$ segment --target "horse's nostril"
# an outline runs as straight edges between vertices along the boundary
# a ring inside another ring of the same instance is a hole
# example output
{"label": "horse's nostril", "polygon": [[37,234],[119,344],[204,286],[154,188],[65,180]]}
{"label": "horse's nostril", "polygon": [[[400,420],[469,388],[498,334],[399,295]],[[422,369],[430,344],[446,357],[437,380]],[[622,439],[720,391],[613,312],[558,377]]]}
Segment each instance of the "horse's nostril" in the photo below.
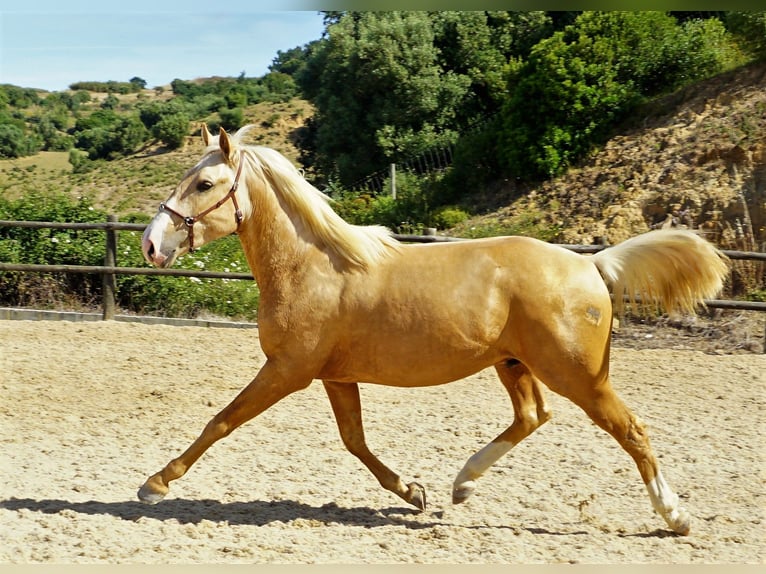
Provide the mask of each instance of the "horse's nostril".
{"label": "horse's nostril", "polygon": [[156,254],[156,250],[153,241],[145,234],[142,240],[142,251],[145,258],[148,263],[153,264]]}

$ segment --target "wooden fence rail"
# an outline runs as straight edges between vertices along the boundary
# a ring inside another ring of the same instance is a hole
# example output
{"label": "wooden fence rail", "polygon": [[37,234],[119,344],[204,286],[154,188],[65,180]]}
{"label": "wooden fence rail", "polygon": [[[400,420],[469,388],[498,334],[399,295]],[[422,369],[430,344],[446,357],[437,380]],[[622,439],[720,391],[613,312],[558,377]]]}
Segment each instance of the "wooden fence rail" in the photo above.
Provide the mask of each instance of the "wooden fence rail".
{"label": "wooden fence rail", "polygon": [[[109,216],[107,222],[78,223],[0,220],[0,227],[9,227],[47,229],[104,230],[106,235],[106,254],[103,266],[75,265],[55,265],[0,263],[0,272],[47,272],[101,274],[103,278],[103,320],[114,319],[115,305],[115,276],[119,274],[128,275],[158,275],[186,277],[232,279],[241,280],[254,280],[252,274],[178,269],[159,269],[151,267],[121,267],[117,265],[116,231],[144,231],[146,224],[126,223],[118,222],[114,216]],[[706,300],[707,307],[754,311],[766,311],[766,302],[727,300]],[[428,235],[394,235],[399,240],[405,242],[427,243],[457,241],[464,241],[468,239]],[[766,253],[722,250],[730,259],[759,261],[766,262]],[[594,253],[607,247],[595,245],[560,245],[579,253]],[[766,352],[766,340],[763,351]]]}

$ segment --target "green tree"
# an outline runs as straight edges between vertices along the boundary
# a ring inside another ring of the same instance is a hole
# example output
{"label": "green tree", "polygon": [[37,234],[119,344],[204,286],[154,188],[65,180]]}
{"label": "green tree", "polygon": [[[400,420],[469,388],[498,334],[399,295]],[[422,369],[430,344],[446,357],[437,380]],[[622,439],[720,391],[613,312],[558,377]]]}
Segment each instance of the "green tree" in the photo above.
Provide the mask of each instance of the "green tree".
{"label": "green tree", "polygon": [[113,93],[109,93],[106,97],[101,104],[101,109],[107,109],[112,110],[116,108],[119,104],[119,100]]}
{"label": "green tree", "polygon": [[511,96],[504,105],[498,141],[501,165],[508,174],[531,179],[546,178],[557,174],[606,138],[615,124],[641,99],[667,91],[722,70],[738,62],[731,41],[719,20],[687,20],[680,26],[675,18],[660,12],[583,12],[573,23],[537,44],[532,50],[529,58],[510,81]]}
{"label": "green tree", "polygon": [[73,137],[65,133],[67,121],[67,116],[60,113],[56,113],[56,109],[42,116],[37,124],[37,131],[42,139],[44,149],[50,151],[65,151],[70,149],[74,144]]}
{"label": "green tree", "polygon": [[40,103],[40,98],[35,90],[30,88],[23,88],[4,83],[0,88],[4,95],[1,99],[7,102],[10,107],[23,109],[31,107]]}
{"label": "green tree", "polygon": [[11,124],[0,124],[0,157],[13,158],[21,157],[27,154],[27,141],[23,129]]}
{"label": "green tree", "polygon": [[751,53],[754,57],[761,59],[766,58],[766,12],[761,11],[757,12],[727,12],[725,18],[727,27],[737,38],[746,50]]}
{"label": "green tree", "polygon": [[139,92],[146,88],[147,82],[143,79],[139,77],[134,77],[129,80],[129,82],[133,87],[134,91]]}
{"label": "green tree", "polygon": [[479,11],[457,12],[445,11],[432,14],[435,36],[434,40],[441,68],[470,79],[470,89],[466,91],[464,100],[456,108],[455,125],[461,130],[477,119],[496,112],[507,94],[507,77],[511,60],[526,58],[532,47],[551,32],[552,20],[545,12],[509,12],[505,11],[483,12]]}
{"label": "green tree", "polygon": [[190,124],[189,118],[184,113],[173,113],[175,114],[164,115],[152,128],[151,133],[168,147],[174,149],[182,147],[189,132]]}
{"label": "green tree", "polygon": [[242,108],[237,107],[232,109],[224,108],[219,111],[219,116],[221,121],[220,126],[229,131],[233,131],[239,129],[244,123],[244,113]]}
{"label": "green tree", "polygon": [[298,91],[296,83],[292,76],[285,73],[275,71],[271,71],[262,78],[262,85],[265,89],[264,96],[270,101],[287,101],[297,95]]}
{"label": "green tree", "polygon": [[312,47],[318,40],[300,47],[296,47],[286,51],[278,50],[276,56],[269,67],[270,72],[277,72],[288,75],[292,77],[297,77],[307,64]]}
{"label": "green tree", "polygon": [[471,79],[442,69],[439,64],[432,23],[426,12],[380,12],[346,13],[327,28],[327,40],[316,48],[300,80],[301,86],[316,107],[314,152],[313,163],[327,176],[338,178],[347,185],[393,161],[412,156],[433,145],[454,141],[456,135],[449,125],[457,103],[464,98]]}
{"label": "green tree", "polygon": [[74,131],[75,143],[76,147],[87,152],[90,159],[112,159],[134,151],[138,145],[147,139],[148,133],[137,114],[125,115],[120,115],[111,110],[102,110],[95,112],[86,118],[78,119]]}

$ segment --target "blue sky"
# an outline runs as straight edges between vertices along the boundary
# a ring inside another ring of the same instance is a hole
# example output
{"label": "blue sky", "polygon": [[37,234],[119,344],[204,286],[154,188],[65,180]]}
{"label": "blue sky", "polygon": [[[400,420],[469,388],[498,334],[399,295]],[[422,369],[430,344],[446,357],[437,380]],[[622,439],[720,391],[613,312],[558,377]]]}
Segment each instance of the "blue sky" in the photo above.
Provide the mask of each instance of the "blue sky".
{"label": "blue sky", "polygon": [[[120,5],[82,0],[15,0],[12,7],[0,0],[0,83],[57,91],[79,81],[127,81],[136,76],[145,79],[149,88],[167,84],[177,78],[186,80],[209,76],[237,76],[243,72],[249,77],[257,77],[266,73],[278,50],[284,51],[320,38],[324,29],[322,16],[315,10],[303,10],[307,2],[228,0],[224,3],[197,0],[165,1],[131,0]],[[92,10],[93,5],[102,6],[96,11]]]}

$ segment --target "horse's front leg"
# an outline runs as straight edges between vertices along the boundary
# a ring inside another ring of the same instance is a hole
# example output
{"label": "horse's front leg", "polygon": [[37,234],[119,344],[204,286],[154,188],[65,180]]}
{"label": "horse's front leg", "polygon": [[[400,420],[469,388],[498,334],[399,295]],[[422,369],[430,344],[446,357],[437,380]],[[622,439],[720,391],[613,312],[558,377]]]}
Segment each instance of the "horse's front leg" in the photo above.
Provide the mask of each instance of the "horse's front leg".
{"label": "horse's front leg", "polygon": [[138,491],[138,498],[145,503],[158,503],[169,492],[169,483],[183,476],[205,451],[217,441],[225,437],[242,424],[255,417],[286,396],[309,385],[313,379],[309,376],[300,376],[280,369],[272,362],[267,361],[253,381],[227,406],[211,419],[197,439],[179,457],[172,460],[159,472],[149,478]]}
{"label": "horse's front leg", "polygon": [[397,474],[384,465],[369,449],[365,440],[362,417],[359,391],[357,383],[340,383],[328,381],[324,381],[324,386],[330,401],[343,442],[347,449],[358,458],[373,474],[384,488],[393,492],[409,503],[424,511],[426,506],[426,495],[423,486],[415,482],[405,485]]}

